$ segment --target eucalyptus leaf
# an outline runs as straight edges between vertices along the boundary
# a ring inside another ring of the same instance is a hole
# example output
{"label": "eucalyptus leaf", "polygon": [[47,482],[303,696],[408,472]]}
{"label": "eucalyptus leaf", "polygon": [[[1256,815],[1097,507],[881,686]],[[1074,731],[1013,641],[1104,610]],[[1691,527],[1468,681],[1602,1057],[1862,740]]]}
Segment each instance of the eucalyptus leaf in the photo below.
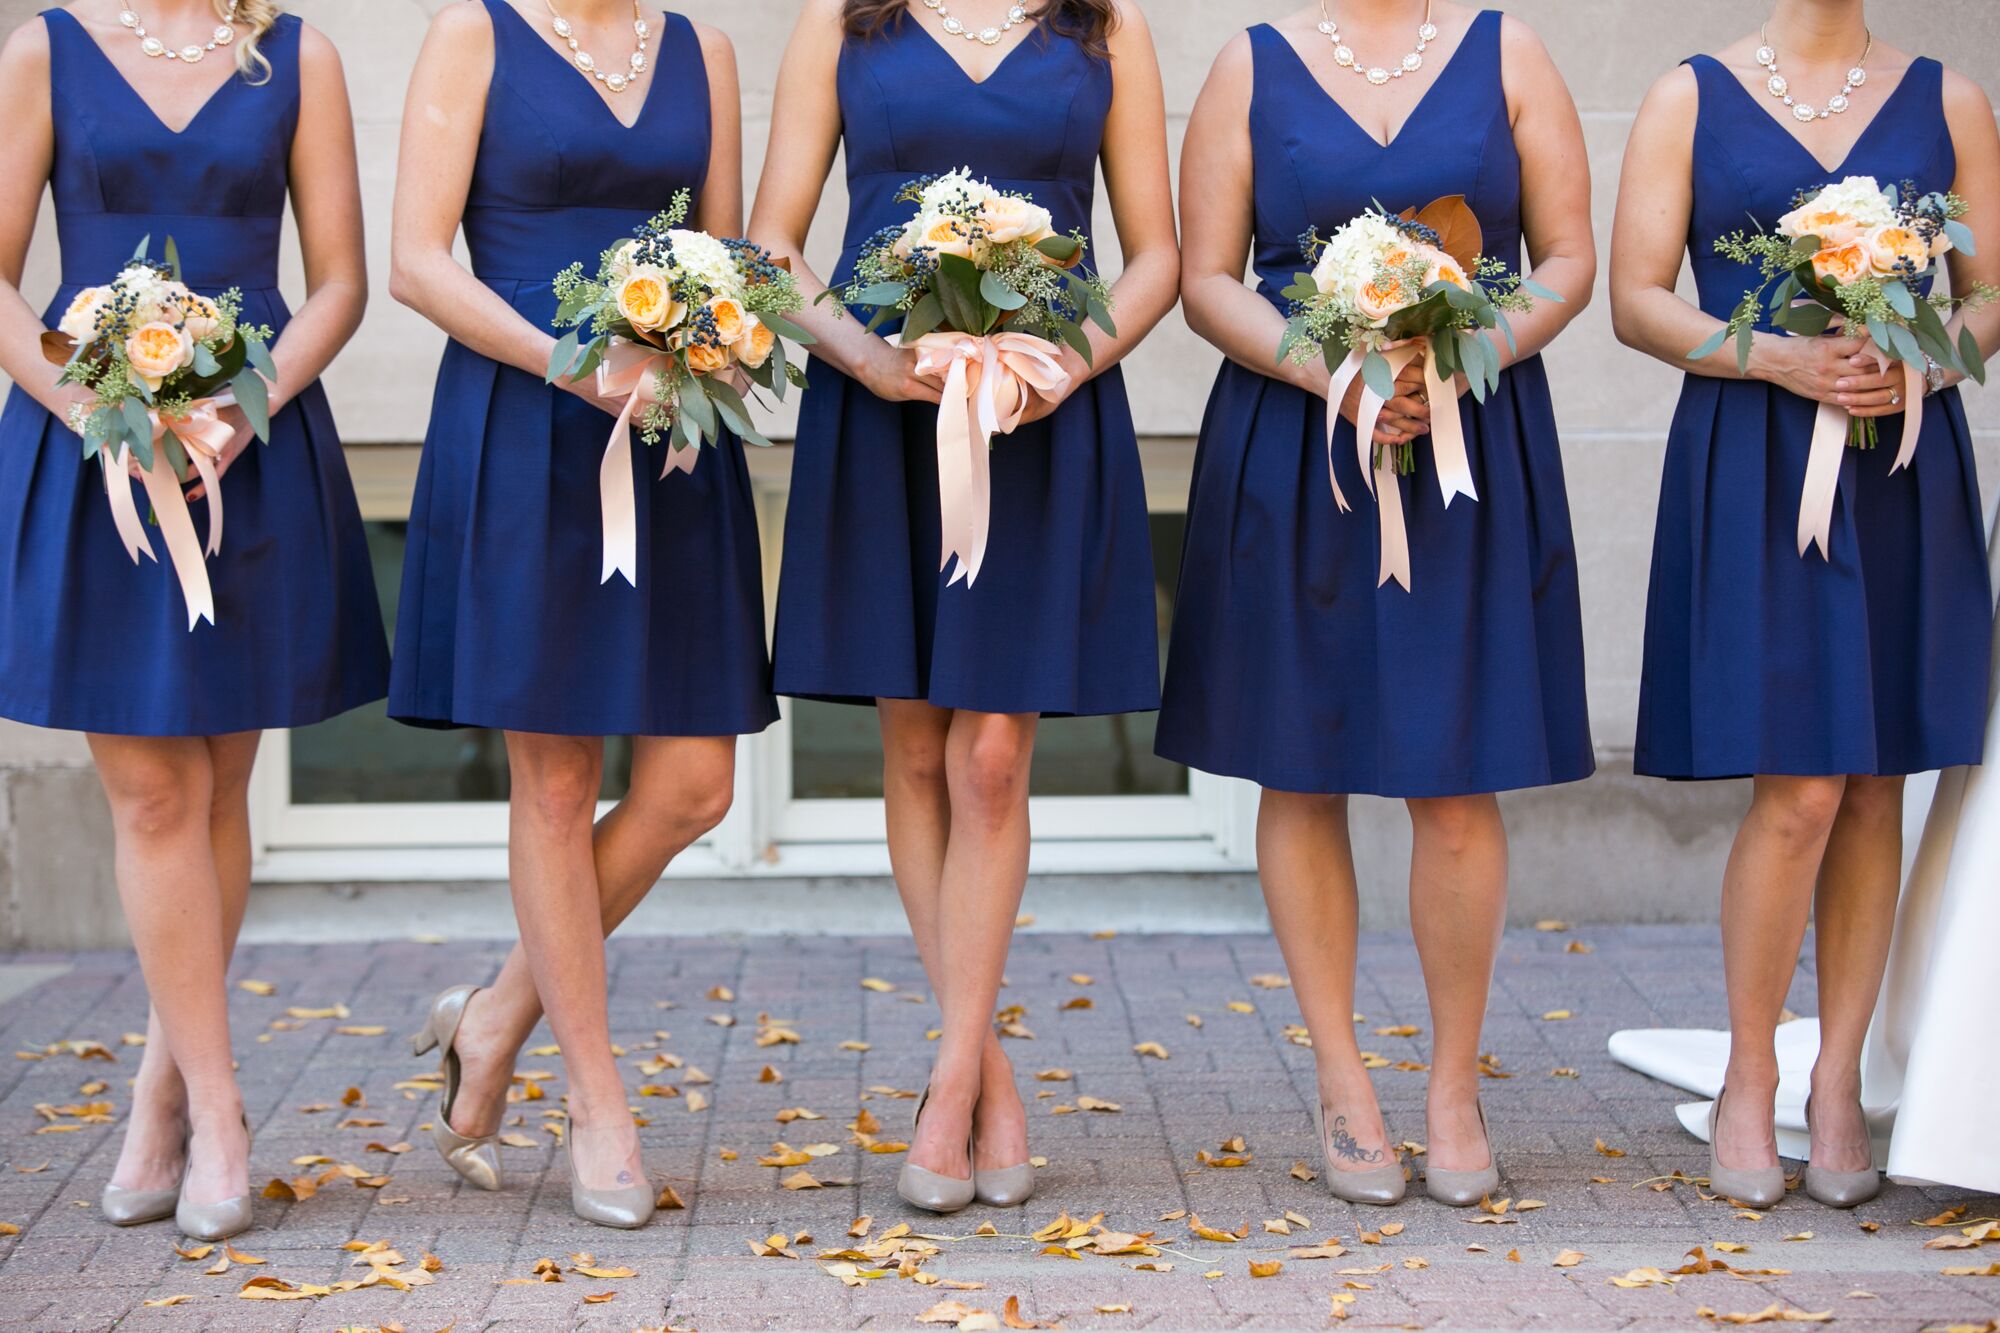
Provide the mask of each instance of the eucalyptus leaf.
{"label": "eucalyptus leaf", "polygon": [[140,443],[144,444],[144,463],[150,467],[152,433],[151,420],[144,403],[133,397],[128,397],[123,400],[121,407],[126,432],[134,441],[135,452],[138,452]]}
{"label": "eucalyptus leaf", "polygon": [[142,237],[128,262],[138,262],[147,260],[150,247],[151,237],[149,233]]}
{"label": "eucalyptus leaf", "polygon": [[544,382],[552,384],[559,379],[567,378],[566,372],[576,359],[579,349],[579,335],[574,330],[556,341],[552,349]]}
{"label": "eucalyptus leaf", "polygon": [[1831,324],[1833,312],[1815,302],[1791,308],[1782,327],[1800,336],[1816,336],[1824,332]]}
{"label": "eucalyptus leaf", "polygon": [[1704,360],[1718,352],[1731,336],[1731,330],[1728,324],[1723,324],[1715,330],[1713,334],[1688,354],[1688,358],[1691,362]]}
{"label": "eucalyptus leaf", "polygon": [[177,244],[173,236],[169,234],[165,239],[163,252],[165,261],[174,280],[178,282],[183,280],[183,275],[181,259]]}
{"label": "eucalyptus leaf", "polygon": [[908,295],[909,289],[908,284],[900,282],[883,282],[873,284],[859,292],[853,299],[852,303],[873,306],[896,306]]}
{"label": "eucalyptus leaf", "polygon": [[758,315],[760,319],[778,338],[787,339],[800,346],[813,346],[816,342],[815,337],[806,329],[784,316],[766,313]]}
{"label": "eucalyptus leaf", "polygon": [[1014,311],[1027,306],[1028,298],[1007,285],[997,274],[989,270],[982,273],[980,283],[981,297],[990,304],[1004,311]]}
{"label": "eucalyptus leaf", "polygon": [[212,376],[219,372],[220,367],[213,352],[206,345],[197,342],[192,347],[191,366],[195,373],[202,376]]}
{"label": "eucalyptus leaf", "polygon": [[1754,342],[1755,326],[1745,324],[1738,331],[1736,337],[1736,351],[1739,373],[1746,374]]}
{"label": "eucalyptus leaf", "polygon": [[1504,310],[1496,306],[1494,310],[1498,327],[1506,339],[1510,355],[1518,356],[1518,345],[1507,314]]}
{"label": "eucalyptus leaf", "polygon": [[1394,377],[1385,358],[1380,352],[1371,350],[1363,357],[1362,376],[1368,388],[1380,398],[1386,401],[1396,396]]}
{"label": "eucalyptus leaf", "polygon": [[1980,385],[1986,384],[1986,363],[1977,339],[1969,328],[1962,326],[1959,333],[1958,346],[1960,360],[1967,375]]}
{"label": "eucalyptus leaf", "polygon": [[263,340],[241,339],[246,357],[266,379],[274,383],[278,378],[277,368],[268,346]]}
{"label": "eucalyptus leaf", "polygon": [[705,438],[713,439],[718,433],[716,408],[707,389],[717,381],[705,381],[699,376],[689,376],[678,385],[680,415],[689,418]]}
{"label": "eucalyptus leaf", "polygon": [[1524,277],[1521,281],[1520,289],[1539,299],[1550,301],[1560,304],[1566,303],[1565,298],[1544,285],[1537,282],[1531,278]]}
{"label": "eucalyptus leaf", "polygon": [[718,380],[711,380],[708,386],[710,397],[723,420],[741,439],[748,443],[767,446],[770,442],[755,428],[747,407],[732,386]]}
{"label": "eucalyptus leaf", "polygon": [[927,294],[914,305],[906,316],[902,337],[905,343],[911,342],[936,330],[945,318],[944,306],[937,294],[933,292]]}
{"label": "eucalyptus leaf", "polygon": [[231,383],[239,405],[258,440],[267,444],[270,439],[270,417],[268,389],[265,382],[254,371],[244,370]]}
{"label": "eucalyptus leaf", "polygon": [[1950,219],[1943,222],[1943,232],[1954,248],[1968,256],[1976,257],[1976,241],[1972,229],[1960,220]]}
{"label": "eucalyptus leaf", "polygon": [[1042,254],[1060,263],[1067,263],[1077,255],[1083,246],[1076,238],[1069,236],[1053,235],[1036,242],[1035,247]]}
{"label": "eucalyptus leaf", "polygon": [[1880,283],[1880,289],[1891,307],[1905,319],[1915,319],[1917,302],[1903,282],[1895,280]]}
{"label": "eucalyptus leaf", "polygon": [[1087,365],[1093,364],[1094,353],[1088,337],[1081,326],[1069,320],[1058,319],[1058,328],[1064,342],[1079,353]]}

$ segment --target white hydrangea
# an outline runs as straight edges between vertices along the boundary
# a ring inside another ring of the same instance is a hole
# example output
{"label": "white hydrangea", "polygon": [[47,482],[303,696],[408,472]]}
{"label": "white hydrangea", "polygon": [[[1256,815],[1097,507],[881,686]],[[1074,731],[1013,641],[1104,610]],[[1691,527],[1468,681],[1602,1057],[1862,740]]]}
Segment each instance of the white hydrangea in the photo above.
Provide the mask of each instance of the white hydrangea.
{"label": "white hydrangea", "polygon": [[1408,246],[1407,237],[1384,218],[1370,211],[1337,229],[1328,240],[1314,269],[1313,278],[1321,292],[1351,302],[1374,277],[1385,258],[1394,251]]}
{"label": "white hydrangea", "polygon": [[1895,211],[1877,180],[1871,176],[1850,176],[1820,192],[1813,205],[1820,210],[1834,210],[1845,214],[1864,226],[1882,226],[1895,222]]}
{"label": "white hydrangea", "polygon": [[674,229],[667,233],[672,243],[675,264],[682,271],[693,276],[716,294],[740,299],[742,283],[734,255],[722,242],[704,232]]}
{"label": "white hydrangea", "polygon": [[998,197],[1000,192],[987,181],[973,177],[966,167],[939,176],[922,190],[920,198],[921,212],[934,218],[943,214],[949,207],[964,199],[978,205]]}

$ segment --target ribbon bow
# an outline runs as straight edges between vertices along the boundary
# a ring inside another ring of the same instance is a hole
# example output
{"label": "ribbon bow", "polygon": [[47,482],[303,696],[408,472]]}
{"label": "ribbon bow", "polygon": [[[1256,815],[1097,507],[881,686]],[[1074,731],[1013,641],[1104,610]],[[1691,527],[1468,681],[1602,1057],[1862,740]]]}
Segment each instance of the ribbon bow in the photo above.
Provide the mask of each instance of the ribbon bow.
{"label": "ribbon bow", "polygon": [[[1801,557],[1816,544],[1824,558],[1829,560],[1832,513],[1845,450],[1853,419],[1848,410],[1833,403],[1819,402],[1802,490],[1797,533],[1797,550]],[[1912,464],[1921,428],[1927,386],[1919,369],[1904,362],[1905,419],[1898,454],[1889,471],[1890,475]],[[1889,358],[1878,348],[1872,353],[1881,371],[1887,371]],[[1829,332],[1838,329],[1846,322],[1837,314],[1829,325]]]}
{"label": "ribbon bow", "polygon": [[1013,433],[1027,409],[1037,398],[1052,399],[1069,386],[1071,378],[1048,341],[1030,334],[1002,333],[980,336],[940,330],[905,344],[916,351],[916,374],[942,384],[936,439],[940,494],[942,546],[940,571],[958,562],[946,586],[962,580],[971,588],[983,564],[990,533],[991,486],[989,453],[992,435]]}
{"label": "ribbon bow", "polygon": [[[116,529],[129,557],[136,565],[142,556],[158,561],[137,510],[129,480],[134,474],[142,481],[158,520],[171,564],[185,596],[190,632],[202,619],[215,624],[213,596],[203,557],[219,554],[223,527],[223,499],[215,463],[234,435],[234,428],[219,418],[219,405],[212,398],[192,401],[184,415],[166,418],[151,410],[152,466],[139,468],[128,442],[121,443],[116,455],[102,455],[108,502]],[[206,549],[197,537],[182,485],[167,457],[163,441],[170,430],[183,445],[204,486],[211,511]]]}
{"label": "ribbon bow", "polygon": [[[1398,478],[1386,448],[1376,454],[1371,438],[1385,401],[1363,380],[1357,413],[1355,437],[1359,467],[1378,503],[1380,538],[1379,588],[1393,579],[1407,591],[1411,590],[1411,555]],[[1392,377],[1400,374],[1413,360],[1421,360],[1428,398],[1433,405],[1430,433],[1440,489],[1446,508],[1460,494],[1477,501],[1455,389],[1440,376],[1426,336],[1389,344],[1381,349]],[[1344,396],[1362,368],[1367,349],[1354,349],[1330,378],[1327,413],[1329,479],[1337,506],[1343,513],[1351,510],[1333,468],[1334,437]]]}
{"label": "ribbon bow", "polygon": [[[671,365],[669,355],[644,343],[613,337],[596,370],[596,389],[601,398],[627,398],[600,461],[600,499],[603,534],[603,551],[600,584],[609,582],[615,573],[623,576],[632,587],[637,587],[636,498],[632,469],[632,422],[640,406],[659,403],[659,372]],[[661,478],[674,471],[692,474],[699,453],[698,446],[675,447],[669,443]]]}

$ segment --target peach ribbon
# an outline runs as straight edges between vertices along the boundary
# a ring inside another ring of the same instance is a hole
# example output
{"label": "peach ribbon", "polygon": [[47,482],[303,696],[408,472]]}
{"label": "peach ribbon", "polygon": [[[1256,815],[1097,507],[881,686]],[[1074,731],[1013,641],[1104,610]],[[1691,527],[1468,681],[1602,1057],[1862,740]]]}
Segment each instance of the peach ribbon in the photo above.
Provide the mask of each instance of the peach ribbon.
{"label": "peach ribbon", "polygon": [[[1835,404],[1819,402],[1802,489],[1796,544],[1801,557],[1816,544],[1824,558],[1829,559],[1833,506],[1853,418],[1847,410]],[[1889,471],[1890,476],[1912,463],[1921,428],[1927,385],[1920,370],[1904,362],[1905,419],[1899,452]],[[1886,372],[1889,358],[1878,349],[1873,353],[1880,369]],[[1830,329],[1843,323],[1837,316]]]}
{"label": "peach ribbon", "polygon": [[[1388,446],[1376,453],[1371,439],[1385,401],[1363,380],[1356,416],[1356,444],[1359,467],[1377,501],[1381,536],[1378,588],[1393,579],[1407,591],[1411,590],[1411,556],[1399,482]],[[1438,373],[1427,336],[1385,345],[1380,351],[1388,363],[1391,376],[1399,375],[1412,361],[1421,360],[1428,399],[1432,405],[1431,434],[1434,463],[1446,508],[1459,494],[1478,501],[1454,388]],[[1334,472],[1334,436],[1339,420],[1339,406],[1363,367],[1366,349],[1355,349],[1332,374],[1328,390],[1327,429],[1329,479],[1338,508],[1345,513],[1351,509]]]}
{"label": "peach ribbon", "polygon": [[[645,344],[614,336],[596,370],[596,390],[602,398],[627,398],[600,461],[600,499],[603,534],[603,550],[600,583],[608,583],[615,574],[624,576],[630,586],[637,587],[636,498],[632,467],[632,424],[639,407],[660,402],[658,373],[670,365],[668,354]],[[676,447],[669,443],[661,478],[674,471],[692,474],[700,450],[695,446]]]}
{"label": "peach ribbon", "polygon": [[983,563],[990,535],[991,484],[989,455],[992,435],[1012,433],[1035,398],[1053,398],[1068,386],[1071,378],[1050,342],[1030,334],[1006,333],[978,336],[955,332],[932,332],[906,344],[916,351],[916,374],[943,385],[936,437],[940,493],[942,548],[940,571],[958,562],[946,586],[963,579],[971,588]]}
{"label": "peach ribbon", "polygon": [[[164,419],[157,411],[149,412],[152,430],[152,466],[140,469],[128,443],[121,443],[116,456],[103,455],[107,496],[114,523],[131,561],[157,558],[136,507],[129,478],[136,474],[145,487],[187,607],[190,632],[201,620],[216,624],[212,590],[205,568],[205,555],[220,554],[224,506],[215,463],[235,433],[233,427],[219,419],[219,405],[212,399],[191,402],[187,414]],[[197,535],[181,484],[162,444],[169,428],[183,445],[203,484],[211,512],[206,550]]]}

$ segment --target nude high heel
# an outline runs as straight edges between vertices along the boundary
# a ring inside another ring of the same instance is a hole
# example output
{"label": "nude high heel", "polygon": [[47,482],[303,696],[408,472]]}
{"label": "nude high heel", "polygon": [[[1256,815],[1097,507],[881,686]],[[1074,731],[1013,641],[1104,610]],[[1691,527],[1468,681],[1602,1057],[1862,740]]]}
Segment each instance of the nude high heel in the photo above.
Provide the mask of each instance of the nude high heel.
{"label": "nude high heel", "polygon": [[453,1044],[468,1001],[479,987],[461,985],[448,988],[433,999],[423,1028],[409,1039],[413,1056],[419,1056],[440,1048],[440,1065],[445,1084],[443,1099],[431,1127],[432,1140],[445,1163],[475,1188],[491,1191],[502,1188],[503,1180],[496,1135],[465,1136],[452,1129],[449,1120],[460,1082],[460,1060]]}
{"label": "nude high heel", "polygon": [[[1816,1166],[1808,1159],[1804,1169],[1804,1189],[1809,1196],[1824,1205],[1836,1208],[1851,1208],[1875,1198],[1880,1192],[1881,1174],[1874,1166],[1858,1171],[1837,1171]],[[1811,1135],[1811,1116],[1812,1100],[1809,1095],[1805,1109],[1808,1139]]]}
{"label": "nude high heel", "polygon": [[[195,1204],[186,1197],[185,1184],[191,1168],[192,1151],[190,1146],[187,1162],[184,1166],[181,1189],[176,1192],[177,1202],[173,1213],[177,1227],[184,1235],[206,1241],[221,1241],[249,1229],[253,1220],[252,1197],[248,1194],[235,1196],[210,1204]],[[245,1117],[243,1124],[247,1137],[250,1129]]]}
{"label": "nude high heel", "polygon": [[1471,1170],[1453,1170],[1430,1167],[1426,1168],[1426,1191],[1433,1200],[1454,1207],[1467,1207],[1476,1205],[1500,1189],[1501,1179],[1493,1153],[1482,1103],[1475,1101],[1483,1133],[1487,1139],[1489,1163],[1486,1168]]}
{"label": "nude high heel", "polygon": [[1711,1194],[1759,1208],[1771,1207],[1782,1201],[1786,1192],[1785,1172],[1782,1163],[1766,1168],[1743,1170],[1723,1167],[1719,1162],[1715,1144],[1719,1109],[1726,1091],[1726,1087],[1719,1089],[1708,1116],[1709,1152],[1709,1178]]}
{"label": "nude high heel", "polygon": [[597,1189],[588,1188],[581,1183],[574,1160],[573,1147],[575,1127],[572,1122],[564,1135],[564,1145],[572,1181],[572,1209],[579,1218],[597,1225],[620,1229],[638,1229],[653,1218],[657,1200],[649,1182],[638,1185]]}
{"label": "nude high heel", "polygon": [[[964,1179],[947,1176],[915,1165],[906,1161],[899,1172],[896,1192],[906,1202],[915,1207],[939,1214],[949,1214],[962,1210],[973,1201],[977,1192],[977,1172]],[[928,1100],[928,1084],[918,1102],[912,1122],[913,1134]],[[970,1134],[968,1140],[968,1160],[974,1152]]]}
{"label": "nude high heel", "polygon": [[1388,1206],[1398,1203],[1405,1197],[1407,1184],[1400,1154],[1391,1148],[1391,1161],[1364,1171],[1346,1171],[1335,1168],[1335,1155],[1328,1141],[1324,1101],[1315,1096],[1314,1113],[1324,1164],[1324,1180],[1332,1196],[1349,1203]]}

